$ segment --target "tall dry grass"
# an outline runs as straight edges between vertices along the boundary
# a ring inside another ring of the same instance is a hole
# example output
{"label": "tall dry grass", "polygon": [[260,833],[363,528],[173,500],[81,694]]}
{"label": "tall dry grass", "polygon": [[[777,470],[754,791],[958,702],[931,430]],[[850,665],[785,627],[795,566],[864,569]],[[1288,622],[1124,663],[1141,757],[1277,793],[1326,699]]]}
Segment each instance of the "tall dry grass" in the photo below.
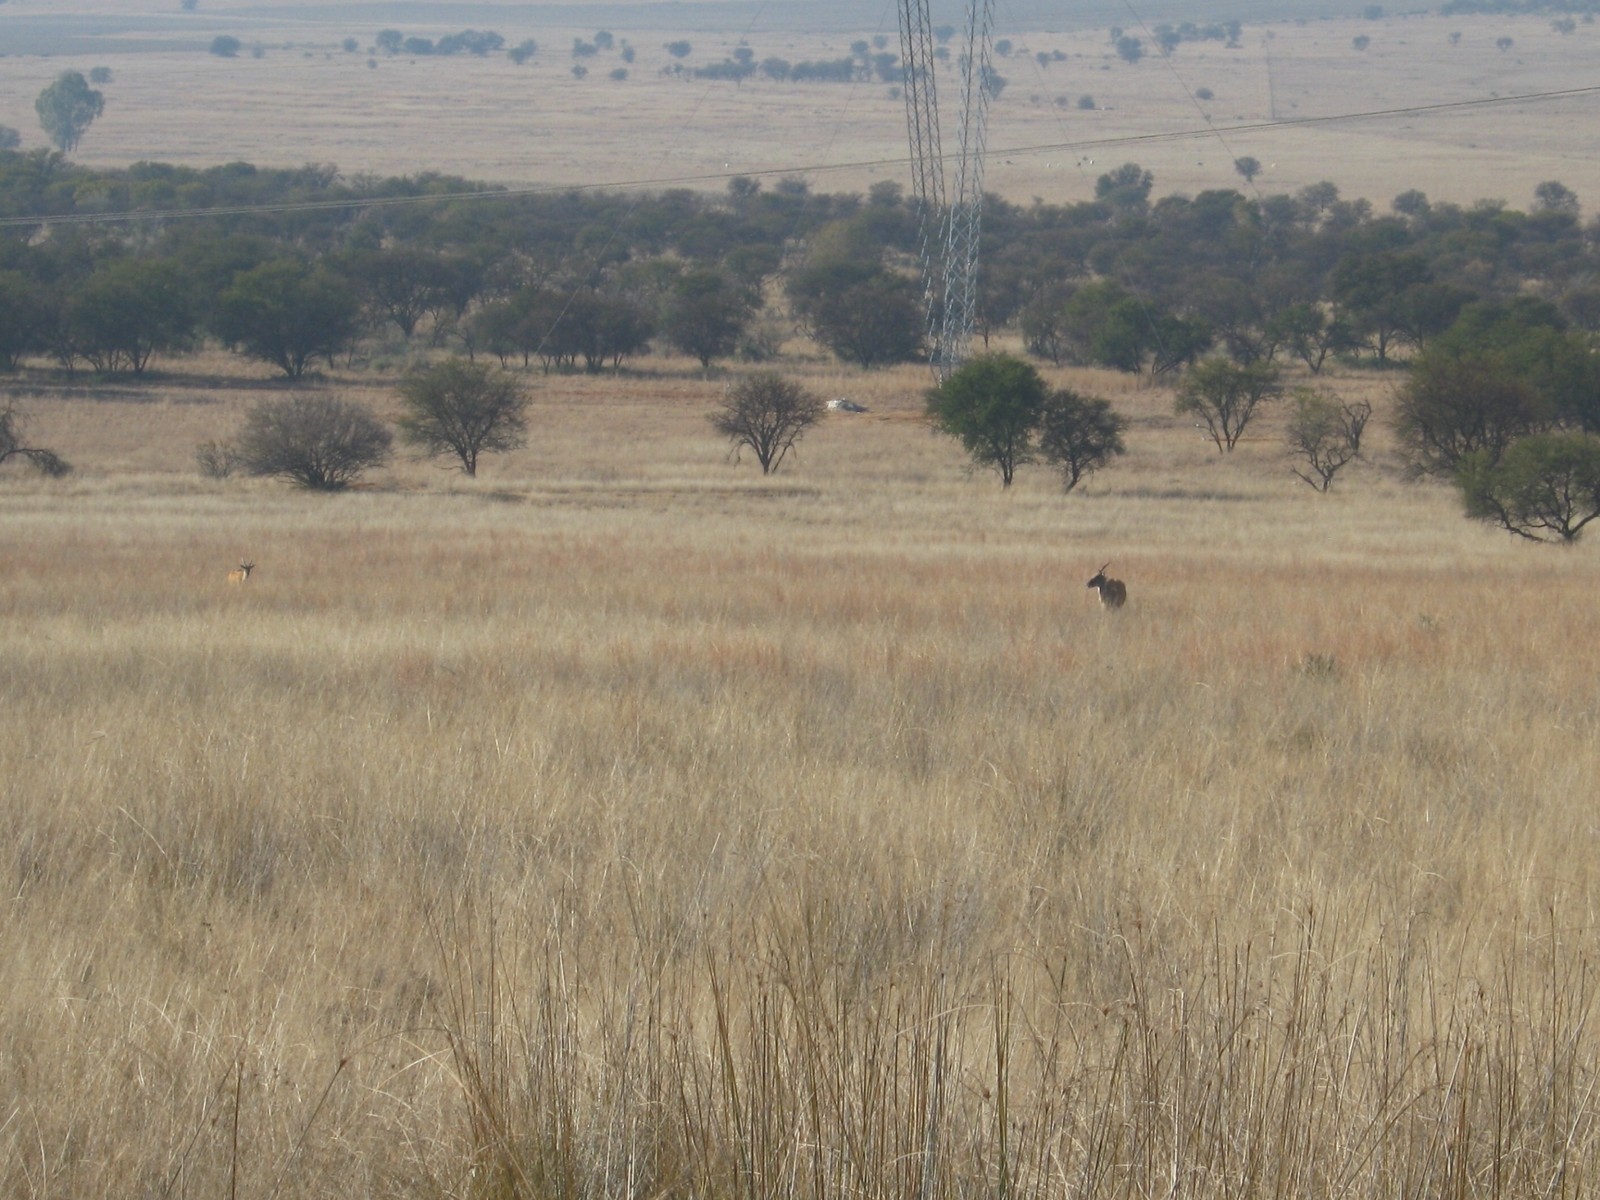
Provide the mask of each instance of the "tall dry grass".
{"label": "tall dry grass", "polygon": [[[1226,459],[1170,413],[1170,394],[1104,376],[1078,380],[1134,417],[1128,459],[1068,499],[1035,474],[1006,494],[917,422],[919,373],[846,377],[818,369],[813,386],[869,403],[862,419],[830,418],[772,480],[729,464],[704,419],[721,387],[685,376],[550,380],[540,388],[529,449],[486,464],[478,481],[407,462],[340,497],[305,497],[268,482],[199,480],[187,458],[195,441],[226,434],[247,396],[32,399],[36,424],[82,470],[62,483],[0,476],[0,831],[8,901],[0,936],[0,1189],[11,1195],[744,1197],[1588,1195],[1596,1168],[1594,995],[1597,574],[1591,552],[1525,548],[1461,520],[1449,495],[1400,483],[1381,451],[1321,497],[1290,477],[1270,423]],[[1083,582],[1108,557],[1131,591],[1126,610],[1104,614]],[[242,552],[259,564],[243,588],[223,580]]]}

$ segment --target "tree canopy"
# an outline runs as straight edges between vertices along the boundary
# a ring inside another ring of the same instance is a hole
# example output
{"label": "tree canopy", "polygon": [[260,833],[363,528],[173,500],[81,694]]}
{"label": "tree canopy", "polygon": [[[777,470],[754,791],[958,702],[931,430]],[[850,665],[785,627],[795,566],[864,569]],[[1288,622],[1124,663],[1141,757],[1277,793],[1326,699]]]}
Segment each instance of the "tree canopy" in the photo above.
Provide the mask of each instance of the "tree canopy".
{"label": "tree canopy", "polygon": [[85,77],[77,71],[64,71],[36,98],[35,107],[42,127],[52,143],[64,153],[71,153],[77,146],[93,121],[103,113],[104,95],[91,87]]}

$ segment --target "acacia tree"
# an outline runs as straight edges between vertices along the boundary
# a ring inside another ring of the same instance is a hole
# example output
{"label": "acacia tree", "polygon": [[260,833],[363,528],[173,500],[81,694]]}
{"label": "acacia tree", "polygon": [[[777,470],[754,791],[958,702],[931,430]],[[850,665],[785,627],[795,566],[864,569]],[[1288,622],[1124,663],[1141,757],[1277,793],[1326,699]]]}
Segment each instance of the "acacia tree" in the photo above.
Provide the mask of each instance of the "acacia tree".
{"label": "acacia tree", "polygon": [[1305,462],[1309,474],[1298,467],[1291,468],[1296,476],[1324,493],[1329,490],[1338,471],[1360,456],[1361,439],[1372,412],[1371,404],[1363,400],[1343,402],[1328,392],[1303,387],[1295,389],[1292,396],[1293,410],[1288,423],[1287,438],[1291,451]]}
{"label": "acacia tree", "polygon": [[1231,452],[1262,404],[1281,395],[1278,371],[1269,364],[1260,362],[1242,366],[1220,357],[1205,360],[1194,367],[1179,386],[1174,407],[1180,415],[1197,415],[1220,452]]}
{"label": "acacia tree", "polygon": [[52,142],[64,153],[72,152],[94,120],[104,111],[104,98],[102,93],[91,88],[83,75],[75,70],[61,73],[54,82],[41,91],[35,102],[35,108],[42,127]]}
{"label": "acacia tree", "polygon": [[250,474],[288,479],[309,490],[341,491],[368,469],[385,464],[391,455],[392,434],[365,406],[335,397],[320,395],[297,395],[286,398],[263,400],[249,411],[238,445],[238,461]]}
{"label": "acacia tree", "polygon": [[160,259],[123,259],[98,270],[69,295],[66,304],[66,332],[75,353],[88,360],[96,370],[111,373],[125,370],[142,375],[153,352],[186,349],[196,326],[188,279],[175,261]]}
{"label": "acacia tree", "polygon": [[0,466],[15,457],[29,463],[40,473],[50,477],[59,477],[68,474],[71,469],[70,465],[54,451],[40,447],[29,447],[22,443],[22,419],[11,401],[7,401],[4,408],[0,408]]}
{"label": "acacia tree", "polygon": [[912,281],[873,264],[833,261],[798,273],[789,280],[788,292],[793,312],[813,337],[840,358],[868,369],[876,365],[913,359],[921,349],[925,320],[920,300]]}
{"label": "acacia tree", "polygon": [[795,444],[827,412],[823,401],[798,384],[772,372],[759,372],[730,387],[722,405],[710,418],[713,428],[732,442],[732,456],[736,461],[742,449],[749,447],[756,456],[764,474],[775,472]]}
{"label": "acacia tree", "polygon": [[1064,490],[1069,492],[1082,480],[1127,450],[1122,435],[1128,426],[1127,420],[1115,414],[1108,400],[1083,396],[1068,389],[1057,389],[1046,396],[1039,419],[1038,456],[1054,467],[1062,478]]}
{"label": "acacia tree", "polygon": [[1499,355],[1474,353],[1459,355],[1432,350],[1416,359],[1406,383],[1399,390],[1393,425],[1409,470],[1414,474],[1453,475],[1465,458],[1481,454],[1482,464],[1492,464],[1519,436],[1547,428],[1551,417],[1549,406],[1523,374],[1509,368]]}
{"label": "acacia tree", "polygon": [[1600,515],[1600,438],[1584,433],[1557,432],[1531,435],[1517,440],[1496,458],[1487,450],[1477,450],[1458,464],[1457,477],[1469,517],[1495,524],[1523,538],[1538,541],[1558,540],[1569,545],[1578,539],[1586,525]]}
{"label": "acacia tree", "polygon": [[926,394],[927,414],[935,428],[959,440],[977,466],[994,468],[1000,475],[1003,487],[1010,488],[1018,466],[1033,459],[1033,434],[1046,404],[1046,386],[1033,365],[1003,352],[971,358],[941,384]]}
{"label": "acacia tree", "polygon": [[518,379],[491,366],[456,358],[410,372],[398,387],[405,412],[398,422],[404,441],[422,448],[429,455],[455,454],[465,474],[474,478],[481,453],[509,451],[525,445],[527,397]]}

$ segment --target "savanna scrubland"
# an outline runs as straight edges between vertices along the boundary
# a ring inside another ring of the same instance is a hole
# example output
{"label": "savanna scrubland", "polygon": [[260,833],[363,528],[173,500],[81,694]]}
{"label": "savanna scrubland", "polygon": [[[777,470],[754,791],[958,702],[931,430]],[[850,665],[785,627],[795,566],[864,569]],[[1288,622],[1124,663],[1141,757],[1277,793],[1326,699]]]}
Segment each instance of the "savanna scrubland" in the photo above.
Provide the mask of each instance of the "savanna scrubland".
{"label": "savanna scrubland", "polygon": [[[1531,546],[1464,519],[1448,485],[1408,479],[1390,423],[1417,344],[1343,346],[1319,371],[1281,350],[1287,377],[1375,407],[1365,455],[1321,495],[1290,474],[1282,406],[1272,406],[1228,455],[1173,410],[1173,376],[1036,358],[1048,380],[1109,399],[1128,422],[1128,453],[1068,495],[1038,467],[1004,491],[923,420],[924,366],[845,367],[791,329],[770,366],[869,411],[830,414],[773,477],[731,460],[706,418],[740,361],[702,366],[659,345],[615,370],[531,369],[528,446],[487,460],[476,479],[406,456],[335,496],[196,472],[194,447],[233,435],[250,404],[298,388],[358,398],[391,419],[402,366],[464,349],[429,316],[409,341],[375,318],[360,343],[293,384],[196,329],[136,371],[119,359],[103,373],[30,344],[0,386],[76,471],[59,480],[0,470],[0,771],[8,905],[0,930],[0,1186],[13,1195],[782,1196],[1582,1196],[1594,1191],[1597,683],[1594,549]],[[1301,205],[1323,285],[1345,252],[1426,251],[1434,285],[1559,304],[1584,293],[1585,225],[1501,209],[1336,210],[1343,232]],[[1150,290],[1149,241],[1104,212],[1107,247],[1088,267],[1195,321],[1218,284]],[[157,228],[107,237],[27,231],[83,271],[164,248]],[[243,231],[332,257],[355,229],[313,215]],[[527,255],[563,288],[597,244],[578,219]],[[1131,599],[1108,614],[1083,584],[1107,559]],[[806,232],[857,247],[847,205]],[[1245,197],[1168,215],[1229,212],[1232,230],[1252,228]],[[1020,329],[1000,322],[995,344],[1023,352]],[[99,174],[54,197],[105,194]],[[241,557],[257,565],[242,587],[225,580]]]}

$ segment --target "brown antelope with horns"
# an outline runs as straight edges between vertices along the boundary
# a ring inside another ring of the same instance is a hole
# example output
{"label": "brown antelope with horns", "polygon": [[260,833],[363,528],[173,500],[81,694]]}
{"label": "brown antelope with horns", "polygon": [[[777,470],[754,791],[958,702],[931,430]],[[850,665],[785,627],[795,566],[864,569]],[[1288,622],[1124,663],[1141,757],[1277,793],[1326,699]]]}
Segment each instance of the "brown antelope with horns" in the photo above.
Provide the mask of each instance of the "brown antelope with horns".
{"label": "brown antelope with horns", "polygon": [[1126,603],[1127,591],[1125,584],[1121,580],[1106,578],[1105,569],[1110,565],[1109,562],[1101,567],[1094,577],[1089,580],[1086,586],[1098,590],[1102,606],[1109,609],[1118,609]]}
{"label": "brown antelope with horns", "polygon": [[242,585],[247,581],[255,563],[241,560],[239,567],[228,572],[227,582],[232,585]]}

